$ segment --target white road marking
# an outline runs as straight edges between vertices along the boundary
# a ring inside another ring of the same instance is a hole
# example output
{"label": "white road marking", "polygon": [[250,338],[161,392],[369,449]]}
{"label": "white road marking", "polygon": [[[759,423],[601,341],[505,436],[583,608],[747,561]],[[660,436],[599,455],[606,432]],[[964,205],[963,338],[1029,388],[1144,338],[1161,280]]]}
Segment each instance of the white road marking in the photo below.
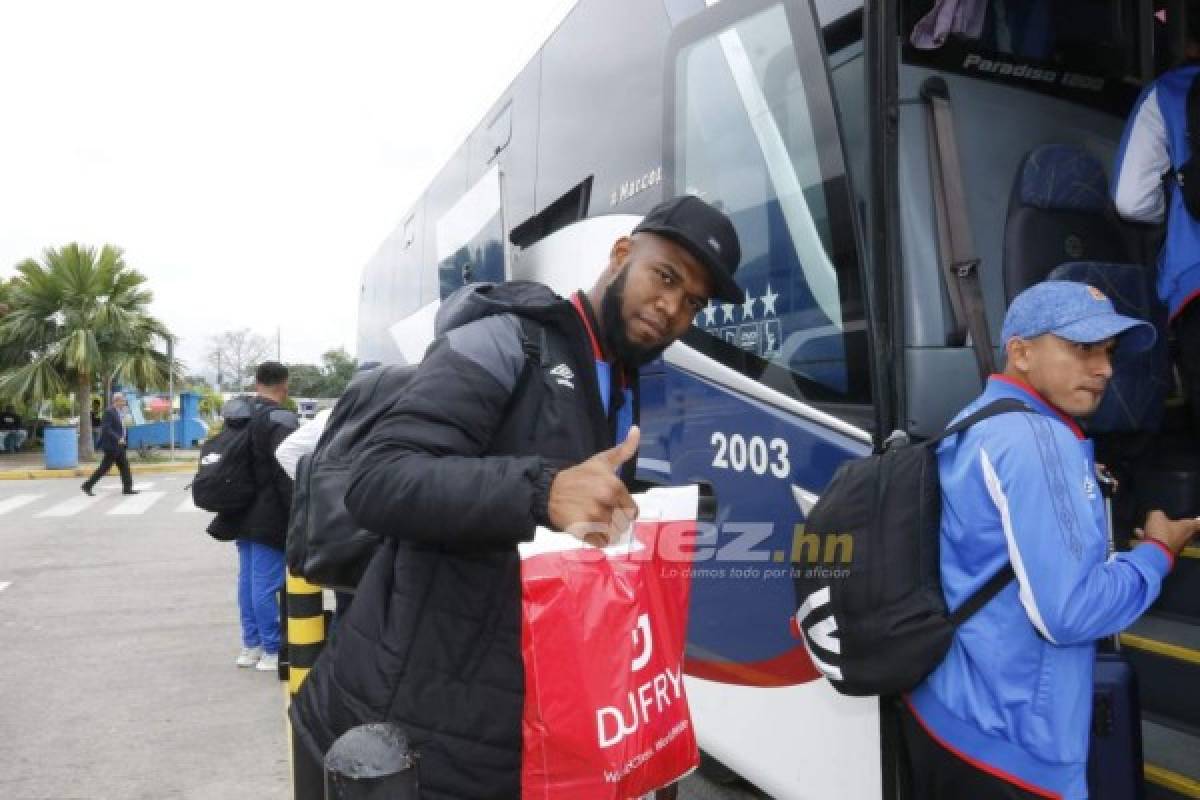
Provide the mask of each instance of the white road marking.
{"label": "white road marking", "polygon": [[175,513],[191,513],[204,511],[194,505],[191,495],[189,494],[185,500],[175,509]]}
{"label": "white road marking", "polygon": [[138,495],[130,496],[114,508],[107,512],[110,515],[133,515],[142,514],[164,496],[164,492],[144,492]]}
{"label": "white road marking", "polygon": [[64,502],[50,508],[36,515],[38,517],[60,517],[73,516],[88,508],[103,499],[97,496],[88,496],[84,495]]}
{"label": "white road marking", "polygon": [[4,514],[33,502],[44,496],[40,494],[19,494],[0,501],[0,515]]}
{"label": "white road marking", "polygon": [[[91,492],[121,492],[121,487],[120,482],[116,481],[104,481],[91,488]],[[134,480],[133,485],[139,492],[143,489],[150,489],[154,488],[154,480],[147,483],[139,483]]]}
{"label": "white road marking", "polygon": [[7,588],[12,585],[12,582],[0,581],[0,592],[4,591]]}
{"label": "white road marking", "polygon": [[[97,485],[93,487],[93,492],[116,492],[121,490],[120,483],[107,483],[103,485]],[[155,484],[153,482],[141,483],[135,482],[133,488],[138,491],[149,490],[153,488]]]}

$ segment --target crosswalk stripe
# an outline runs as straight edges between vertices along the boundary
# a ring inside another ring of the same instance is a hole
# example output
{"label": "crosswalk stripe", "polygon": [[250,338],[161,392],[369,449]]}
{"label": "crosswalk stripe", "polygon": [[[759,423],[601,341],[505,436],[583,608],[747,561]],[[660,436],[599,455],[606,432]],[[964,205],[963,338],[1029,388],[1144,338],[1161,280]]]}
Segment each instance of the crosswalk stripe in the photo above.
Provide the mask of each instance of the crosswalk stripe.
{"label": "crosswalk stripe", "polygon": [[4,514],[33,502],[44,496],[40,494],[19,494],[12,497],[0,501],[0,515]]}
{"label": "crosswalk stripe", "polygon": [[[107,492],[115,492],[120,491],[122,487],[119,483],[107,483],[103,484],[99,484],[93,487],[93,491],[100,493]],[[140,491],[153,489],[156,483],[152,482],[140,483],[142,482],[135,482],[133,488]]]}
{"label": "crosswalk stripe", "polygon": [[71,516],[77,514],[103,499],[97,496],[85,496],[76,497],[52,507],[36,515],[38,517],[62,517]]}
{"label": "crosswalk stripe", "polygon": [[129,497],[114,508],[107,512],[110,515],[135,515],[143,513],[164,496],[164,492],[144,492]]}
{"label": "crosswalk stripe", "polygon": [[13,584],[8,581],[0,581],[0,593]]}
{"label": "crosswalk stripe", "polygon": [[204,511],[196,507],[190,495],[175,509],[175,513],[191,513]]}

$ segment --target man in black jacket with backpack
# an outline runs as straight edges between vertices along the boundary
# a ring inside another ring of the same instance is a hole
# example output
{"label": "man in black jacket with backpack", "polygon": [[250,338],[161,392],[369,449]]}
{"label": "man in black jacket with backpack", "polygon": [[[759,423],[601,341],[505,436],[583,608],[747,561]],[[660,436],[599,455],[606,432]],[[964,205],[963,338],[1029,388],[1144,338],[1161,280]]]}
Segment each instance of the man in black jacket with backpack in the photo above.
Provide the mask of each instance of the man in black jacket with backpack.
{"label": "man in black jacket with backpack", "polygon": [[741,257],[736,233],[725,215],[695,197],[682,197],[655,207],[631,235],[613,243],[607,267],[591,291],[563,300],[538,283],[469,286],[444,301],[437,318],[437,338],[413,378],[368,439],[355,465],[345,504],[360,525],[383,534],[386,540],[358,586],[357,598],[291,706],[295,734],[314,757],[324,753],[341,733],[359,724],[384,721],[398,723],[419,753],[422,798],[514,798],[520,795],[523,699],[519,542],[531,540],[538,524],[601,544],[637,512],[624,483],[633,476],[636,447],[637,369],[679,338],[711,298],[742,303],[742,293],[731,277]]}
{"label": "man in black jacket with backpack", "polygon": [[[220,540],[236,539],[239,556],[238,600],[242,634],[242,648],[236,660],[237,666],[273,672],[277,670],[280,645],[280,619],[277,595],[283,588],[285,573],[284,550],[293,483],[274,458],[276,449],[298,425],[296,415],[280,406],[288,396],[288,369],[278,362],[267,361],[256,368],[256,397],[244,401],[250,436],[249,456],[254,488],[253,497],[248,506],[235,512],[218,513],[207,531]],[[223,412],[227,419],[235,412]]]}

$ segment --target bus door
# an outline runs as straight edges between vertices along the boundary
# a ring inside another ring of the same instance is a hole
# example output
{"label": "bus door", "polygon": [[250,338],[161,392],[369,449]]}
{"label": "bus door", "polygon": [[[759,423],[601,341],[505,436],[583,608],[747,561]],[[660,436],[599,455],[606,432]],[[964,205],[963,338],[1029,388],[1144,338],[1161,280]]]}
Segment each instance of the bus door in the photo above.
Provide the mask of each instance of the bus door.
{"label": "bus door", "polygon": [[706,482],[716,494],[716,520],[702,529],[692,565],[693,593],[687,653],[688,690],[701,748],[775,797],[881,797],[879,703],[841,697],[828,685],[788,626],[795,607],[790,561],[800,547],[818,554],[825,570],[847,569],[854,543],[819,541],[803,532],[803,519],[841,461],[871,451],[872,395],[860,252],[838,122],[820,35],[808,2],[724,1],[679,24],[668,47],[665,85],[664,178],[668,194],[693,193],[726,212],[737,229],[743,254],[737,280],[747,295],[744,304],[710,304],[684,339],[665,353],[666,371],[643,388],[640,477],[651,483]]}

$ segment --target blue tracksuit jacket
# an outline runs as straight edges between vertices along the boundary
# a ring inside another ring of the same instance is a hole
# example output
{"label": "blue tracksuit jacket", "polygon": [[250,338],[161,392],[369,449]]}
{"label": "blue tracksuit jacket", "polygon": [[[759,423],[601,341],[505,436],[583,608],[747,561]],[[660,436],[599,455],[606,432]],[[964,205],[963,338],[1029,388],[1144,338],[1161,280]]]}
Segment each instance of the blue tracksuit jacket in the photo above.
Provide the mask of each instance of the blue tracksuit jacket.
{"label": "blue tracksuit jacket", "polygon": [[959,628],[946,659],[909,697],[910,706],[927,730],[946,747],[980,768],[1046,797],[1087,798],[1086,773],[1093,686],[1094,640],[1122,630],[1142,614],[1158,595],[1162,578],[1172,568],[1173,556],[1161,544],[1145,544],[1108,558],[1104,500],[1097,485],[1092,444],[1073,423],[1028,386],[1001,376],[993,376],[982,394],[959,417],[1007,396],[1024,402],[1037,413],[1008,413],[991,418],[940,444],[938,454],[942,490],[941,573],[948,607],[957,608],[1009,560],[1018,579]]}
{"label": "blue tracksuit jacket", "polygon": [[1158,273],[1158,293],[1173,319],[1200,292],[1200,222],[1188,213],[1179,190],[1164,192],[1163,179],[1165,174],[1179,169],[1192,156],[1187,141],[1186,99],[1192,81],[1200,72],[1200,65],[1189,64],[1165,73],[1142,92],[1126,125],[1114,167],[1113,200],[1121,217],[1140,222],[1158,224],[1167,218],[1167,235],[1159,256]]}

